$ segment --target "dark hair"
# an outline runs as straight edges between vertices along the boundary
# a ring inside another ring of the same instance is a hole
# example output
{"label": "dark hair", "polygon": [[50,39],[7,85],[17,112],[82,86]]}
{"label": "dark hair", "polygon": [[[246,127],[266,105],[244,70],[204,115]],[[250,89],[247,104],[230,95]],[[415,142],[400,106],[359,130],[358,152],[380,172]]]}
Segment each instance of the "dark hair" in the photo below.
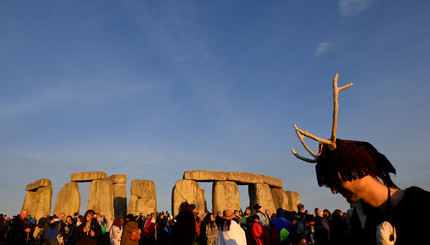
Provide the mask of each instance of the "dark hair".
{"label": "dark hair", "polygon": [[69,218],[70,218],[72,222],[72,224],[74,224],[74,220],[72,216],[70,216],[70,215],[66,217],[66,222],[68,225],[67,220]]}
{"label": "dark hair", "polygon": [[221,225],[221,231],[228,231],[230,230],[231,220],[223,219],[222,218]]}
{"label": "dark hair", "polygon": [[216,226],[215,222],[212,222],[211,220],[211,216],[214,214],[209,212],[208,212],[205,217],[202,223],[203,226],[206,226],[207,224],[211,224],[210,225],[212,229],[216,228]]}
{"label": "dark hair", "polygon": [[121,226],[121,222],[123,218],[122,216],[117,216],[114,220],[112,225],[119,227]]}
{"label": "dark hair", "polygon": [[183,202],[180,204],[179,211],[178,213],[187,211],[191,211],[192,213],[192,209],[191,206],[187,203],[189,202]]}
{"label": "dark hair", "polygon": [[127,220],[128,218],[128,221],[135,221],[135,218],[133,214],[128,214],[126,217]]}
{"label": "dark hair", "polygon": [[95,213],[95,211],[90,209],[86,211],[84,215],[84,221],[86,221],[86,218],[88,214],[90,214],[93,220],[93,217]]}
{"label": "dark hair", "polygon": [[319,186],[324,186],[328,187],[339,186],[341,182],[350,181],[360,179],[368,175],[380,178],[387,187],[398,188],[392,181],[389,174],[391,173],[396,174],[396,170],[385,156],[377,151],[370,143],[366,142],[355,141],[336,139],[336,147],[333,151],[328,145],[324,144],[323,145],[317,160],[316,169],[317,179]]}

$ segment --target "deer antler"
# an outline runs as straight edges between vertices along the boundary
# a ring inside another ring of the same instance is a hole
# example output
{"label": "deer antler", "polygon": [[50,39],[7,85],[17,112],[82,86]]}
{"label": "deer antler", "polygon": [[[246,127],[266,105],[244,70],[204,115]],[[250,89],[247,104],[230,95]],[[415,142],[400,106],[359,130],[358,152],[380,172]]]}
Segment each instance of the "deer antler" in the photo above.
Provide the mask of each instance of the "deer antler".
{"label": "deer antler", "polygon": [[306,144],[303,139],[305,136],[323,144],[327,144],[332,151],[336,148],[336,136],[337,128],[338,106],[338,93],[344,89],[353,86],[353,82],[339,88],[337,82],[338,77],[339,73],[336,73],[333,80],[333,98],[334,104],[333,115],[333,119],[332,132],[330,140],[322,139],[307,132],[300,129],[294,124],[295,130],[298,137],[306,149],[315,159],[309,159],[301,156],[296,153],[294,149],[292,149],[292,153],[298,158],[304,161],[308,162],[313,163],[317,162],[318,155],[313,152]]}

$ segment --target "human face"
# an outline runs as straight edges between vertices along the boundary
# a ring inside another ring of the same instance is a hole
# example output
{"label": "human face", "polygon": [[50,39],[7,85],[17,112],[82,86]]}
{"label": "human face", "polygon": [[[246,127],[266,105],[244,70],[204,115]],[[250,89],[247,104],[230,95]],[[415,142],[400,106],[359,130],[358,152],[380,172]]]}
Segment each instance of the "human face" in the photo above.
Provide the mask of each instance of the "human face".
{"label": "human face", "polygon": [[86,216],[86,220],[87,222],[91,222],[93,218],[93,215],[90,213],[89,212]]}
{"label": "human face", "polygon": [[64,212],[63,214],[62,212],[59,216],[59,220],[63,220],[65,216]]}
{"label": "human face", "polygon": [[72,224],[72,220],[69,216],[66,221],[67,221],[68,224]]}
{"label": "human face", "polygon": [[350,181],[343,181],[338,185],[334,186],[330,186],[330,188],[333,194],[337,194],[339,193],[350,203],[354,203],[361,199],[361,197],[367,187],[364,184],[363,179],[368,176],[364,177],[364,178]]}
{"label": "human face", "polygon": [[20,214],[21,218],[21,219],[25,219],[27,217],[28,211],[25,209],[23,209]]}
{"label": "human face", "polygon": [[306,245],[307,243],[306,239],[303,239],[299,241],[298,244],[301,245]]}
{"label": "human face", "polygon": [[214,216],[215,215],[211,214],[210,220],[213,221],[215,220]]}

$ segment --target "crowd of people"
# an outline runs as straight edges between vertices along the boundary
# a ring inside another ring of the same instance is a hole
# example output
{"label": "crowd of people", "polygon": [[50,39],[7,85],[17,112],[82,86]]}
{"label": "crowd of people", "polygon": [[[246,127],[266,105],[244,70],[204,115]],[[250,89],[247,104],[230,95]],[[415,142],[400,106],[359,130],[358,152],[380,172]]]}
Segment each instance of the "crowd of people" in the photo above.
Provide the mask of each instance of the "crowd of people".
{"label": "crowd of people", "polygon": [[280,208],[274,214],[257,204],[253,208],[247,207],[245,211],[228,209],[214,214],[207,211],[202,213],[197,212],[196,205],[185,202],[180,205],[178,214],[173,218],[168,212],[135,215],[129,214],[125,217],[118,216],[109,220],[92,210],[87,210],[83,216],[76,213],[72,216],[67,216],[63,213],[51,216],[33,217],[25,209],[18,215],[11,219],[5,215],[0,215],[0,244],[47,244],[66,245],[70,244],[119,245],[187,244],[206,245],[225,244],[252,245],[291,244],[295,245],[314,244],[319,245],[354,244],[353,240],[349,237],[347,215],[338,209],[330,214],[329,210],[315,209],[315,214],[310,214],[301,203],[296,211],[291,212]]}

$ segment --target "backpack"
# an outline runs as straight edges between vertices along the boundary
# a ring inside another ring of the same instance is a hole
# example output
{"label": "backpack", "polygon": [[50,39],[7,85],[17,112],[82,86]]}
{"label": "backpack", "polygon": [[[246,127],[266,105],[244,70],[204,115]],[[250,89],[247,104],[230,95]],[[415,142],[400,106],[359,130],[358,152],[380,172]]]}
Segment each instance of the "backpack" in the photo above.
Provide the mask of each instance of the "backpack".
{"label": "backpack", "polygon": [[282,228],[280,232],[280,239],[281,243],[283,243],[287,242],[289,234],[289,232],[286,228]]}
{"label": "backpack", "polygon": [[139,241],[141,233],[142,232],[138,229],[132,229],[132,230],[129,236],[131,240],[135,241]]}

